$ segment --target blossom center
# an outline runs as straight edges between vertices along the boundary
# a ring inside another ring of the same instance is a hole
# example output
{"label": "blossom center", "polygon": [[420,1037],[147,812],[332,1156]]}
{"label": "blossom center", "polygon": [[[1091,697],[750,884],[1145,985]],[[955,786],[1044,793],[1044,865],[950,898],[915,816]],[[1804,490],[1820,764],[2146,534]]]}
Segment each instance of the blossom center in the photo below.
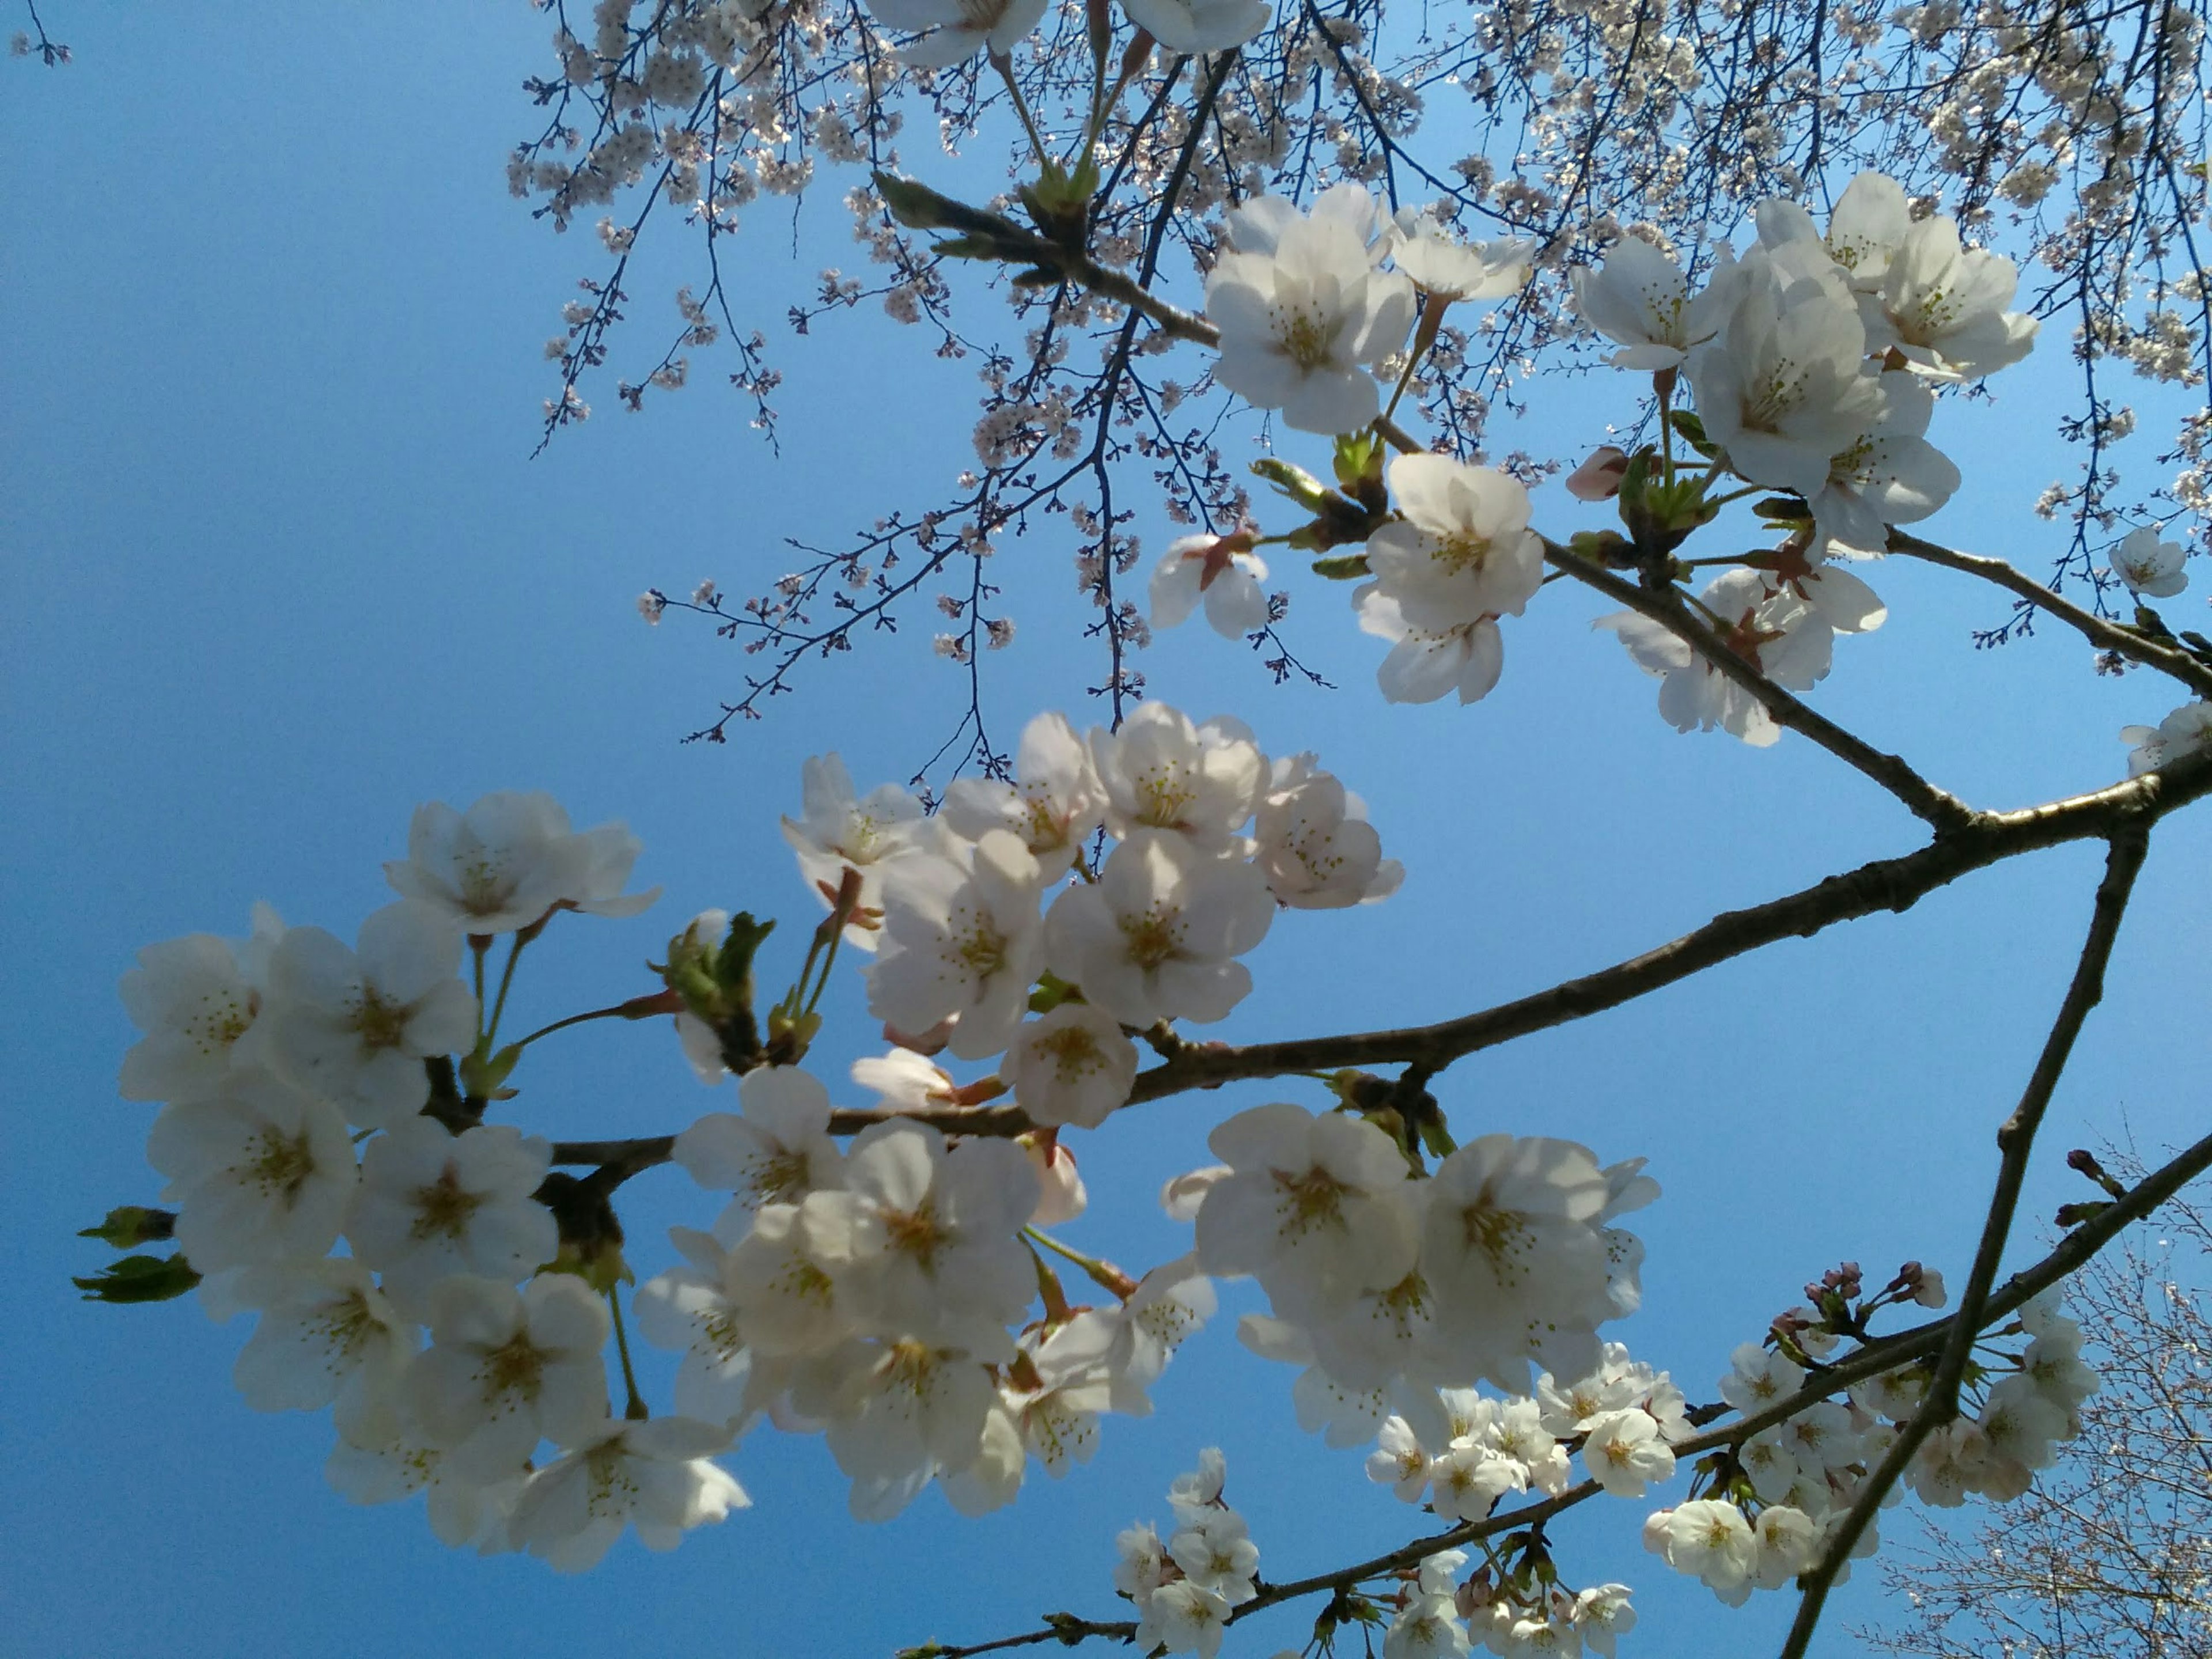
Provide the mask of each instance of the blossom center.
{"label": "blossom center", "polygon": [[883,1222],[890,1248],[912,1258],[926,1270],[933,1270],[939,1253],[950,1243],[950,1234],[937,1217],[933,1203],[926,1200],[914,1211],[885,1211]]}
{"label": "blossom center", "polygon": [[1275,1180],[1285,1199],[1290,1221],[1294,1230],[1302,1232],[1321,1224],[1341,1226],[1341,1201],[1347,1189],[1345,1184],[1322,1169],[1312,1168],[1296,1176],[1277,1170]]}
{"label": "blossom center", "polygon": [[357,1033],[365,1049],[399,1048],[410,1013],[406,1006],[388,1001],[373,988],[364,988],[350,1023],[353,1030]]}
{"label": "blossom center", "polygon": [[1328,366],[1333,361],[1335,331],[1310,308],[1279,308],[1274,330],[1279,349],[1302,370],[1308,372]]}
{"label": "blossom center", "polygon": [[1122,919],[1121,925],[1128,959],[1143,970],[1152,971],[1181,954],[1181,930],[1178,921],[1156,909],[1140,917]]}
{"label": "blossom center", "polygon": [[258,1188],[264,1194],[280,1194],[289,1200],[295,1197],[316,1166],[307,1131],[303,1128],[295,1135],[288,1136],[272,1126],[264,1129],[256,1141],[254,1152],[243,1171],[246,1183]]}
{"label": "blossom center", "polygon": [[1070,1086],[1102,1067],[1104,1058],[1092,1033],[1081,1027],[1070,1025],[1038,1040],[1036,1049],[1050,1061],[1058,1082]]}
{"label": "blossom center", "polygon": [[434,1182],[417,1188],[412,1197],[416,1212],[410,1236],[419,1242],[436,1237],[459,1239],[475,1212],[484,1201],[486,1195],[469,1191],[461,1185],[455,1169],[449,1164]]}
{"label": "blossom center", "polygon": [[1499,1208],[1486,1200],[1468,1206],[1463,1212],[1463,1235],[1465,1244],[1485,1257],[1502,1285],[1513,1285],[1526,1275],[1534,1249],[1527,1224],[1519,1214]]}
{"label": "blossom center", "polygon": [[503,1345],[486,1352],[478,1376],[487,1399],[512,1395],[525,1401],[535,1401],[541,1389],[545,1354],[532,1343],[526,1333],[519,1333]]}

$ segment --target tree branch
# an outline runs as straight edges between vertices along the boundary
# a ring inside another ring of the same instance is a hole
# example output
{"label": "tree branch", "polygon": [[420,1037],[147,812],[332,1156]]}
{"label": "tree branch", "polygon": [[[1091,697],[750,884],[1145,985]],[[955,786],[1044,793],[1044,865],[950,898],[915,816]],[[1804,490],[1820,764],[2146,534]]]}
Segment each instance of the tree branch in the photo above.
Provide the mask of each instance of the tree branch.
{"label": "tree branch", "polygon": [[1881,752],[1809,708],[1730,647],[1686,606],[1672,588],[1656,592],[1613,575],[1593,562],[1545,538],[1546,560],[1563,571],[1675,634],[1723,675],[1755,696],[1778,724],[1799,732],[1886,789],[1942,836],[1966,826],[1975,816],[1960,800],[1930,784],[1899,757]]}
{"label": "tree branch", "polygon": [[1931,1432],[1956,1417],[1958,1391],[1985,1311],[2014,1218],[2036,1133],[2087,1015],[2101,1000],[2106,969],[2148,847],[2147,829],[2112,839],[2091,924],[2071,981],[2020,1103],[1997,1133],[2001,1164],[1975,1261],[1927,1395],[1875,1470],[1863,1483],[1850,1510],[1811,1571],[1803,1576],[1800,1607],[1782,1650],[1782,1659],[1802,1659],[1836,1577],[1887,1495]]}
{"label": "tree branch", "polygon": [[1464,1055],[1619,1006],[1732,957],[1790,936],[1808,937],[1835,923],[1885,909],[1899,912],[1960,876],[2027,852],[2086,839],[2110,840],[2133,833],[2212,792],[2212,751],[2090,793],[2019,811],[1977,813],[1966,826],[1907,855],[1874,861],[1757,907],[1723,914],[1697,930],[1633,958],[1514,1001],[1437,1024],[1243,1046],[1190,1044],[1174,1059],[1139,1074],[1129,1098],[1133,1103],[1239,1079],[1377,1063],[1404,1062],[1439,1068]]}
{"label": "tree branch", "polygon": [[2168,675],[2187,685],[2201,697],[2212,698],[2212,669],[2183,651],[2099,617],[2067,599],[2002,559],[1955,551],[1893,528],[1888,550],[1991,581],[2077,630],[2093,644]]}

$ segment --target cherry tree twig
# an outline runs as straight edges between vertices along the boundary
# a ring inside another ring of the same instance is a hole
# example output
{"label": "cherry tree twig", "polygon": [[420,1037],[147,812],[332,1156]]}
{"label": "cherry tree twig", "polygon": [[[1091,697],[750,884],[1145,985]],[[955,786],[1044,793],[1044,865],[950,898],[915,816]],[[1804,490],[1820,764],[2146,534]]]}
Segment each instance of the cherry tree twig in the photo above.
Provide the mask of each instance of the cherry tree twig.
{"label": "cherry tree twig", "polygon": [[2001,1165],[1974,1263],[1925,1398],[1865,1483],[1812,1570],[1803,1576],[1801,1604],[1782,1651],[1782,1659],[1802,1659],[1836,1577],[1885,1498],[1929,1435],[1956,1416],[1958,1392],[2011,1229],[2036,1133],[2087,1015],[2101,1000],[2107,963],[2148,848],[2147,829],[2112,838],[2092,920],[2071,982],[2019,1103],[1997,1133]]}

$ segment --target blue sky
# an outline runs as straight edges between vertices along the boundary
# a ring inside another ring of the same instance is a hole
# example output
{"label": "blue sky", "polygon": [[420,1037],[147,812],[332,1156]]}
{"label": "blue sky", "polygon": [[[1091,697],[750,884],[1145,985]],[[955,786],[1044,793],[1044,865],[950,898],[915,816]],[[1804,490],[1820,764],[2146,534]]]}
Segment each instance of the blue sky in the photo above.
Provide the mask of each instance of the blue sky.
{"label": "blue sky", "polygon": [[[561,923],[518,993],[532,1021],[647,989],[641,963],[705,905],[784,915],[787,944],[815,914],[776,831],[806,753],[840,749],[861,783],[910,774],[959,716],[964,678],[928,653],[933,612],[821,668],[728,747],[680,746],[748,664],[701,628],[641,626],[629,603],[647,585],[752,592],[787,568],[782,537],[830,543],[893,507],[927,505],[967,463],[973,379],[867,312],[790,337],[777,321],[823,264],[855,262],[833,187],[798,213],[753,209],[740,296],[786,371],[783,458],[771,458],[707,355],[690,389],[624,416],[602,382],[597,416],[532,461],[545,340],[593,253],[584,232],[560,241],[506,196],[501,160],[532,118],[517,83],[546,67],[545,19],[509,4],[428,12],[392,8],[71,9],[72,68],[0,65],[0,282],[18,324],[0,351],[0,583],[5,1028],[5,1384],[14,1425],[3,1596],[23,1653],[866,1653],[1011,1632],[1048,1607],[1112,1618],[1111,1540],[1206,1444],[1220,1444],[1271,1576],[1303,1574],[1415,1535],[1414,1515],[1291,1422],[1288,1375],[1243,1354],[1224,1316],[1169,1371],[1151,1419],[1109,1421],[1098,1463],[978,1523],[927,1497],[893,1524],[858,1528],[821,1444],[756,1435],[731,1460],[757,1507],[659,1558],[626,1544],[588,1577],[444,1552],[413,1511],[352,1509],[323,1486],[327,1420],[250,1413],[228,1382],[244,1327],[214,1328],[189,1301],[137,1310],[81,1304],[67,1280],[105,1258],[73,1231],[157,1188],[142,1158],[148,1110],[114,1097],[129,1028],[112,989],[140,944],[193,931],[240,933],[255,899],[346,936],[375,905],[416,801],[550,788],[582,823],[627,819],[667,896],[635,921]],[[1645,1154],[1667,1195],[1644,1216],[1646,1310],[1617,1334],[1698,1398],[1806,1279],[1847,1256],[1882,1274],[1909,1256],[1964,1274],[2004,1115],[2070,969],[2098,860],[2078,847],[1975,877],[1907,912],[1778,946],[1613,1013],[1463,1061],[1437,1088],[1459,1130],[1570,1134],[1611,1158]],[[1220,1034],[1235,1040],[1434,1019],[1538,988],[1919,837],[1901,810],[1810,745],[1677,737],[1582,594],[1553,588],[1508,635],[1505,682],[1478,708],[1386,707],[1342,594],[1287,568],[1292,644],[1342,689],[1273,688],[1255,659],[1194,624],[1140,660],[1155,695],[1197,714],[1237,713],[1276,753],[1312,748],[1366,799],[1407,887],[1357,915],[1285,915],[1254,961],[1259,989]],[[2070,636],[1975,653],[1966,635],[2002,606],[1945,572],[1893,562],[1869,573],[1893,610],[1880,634],[1843,642],[1819,706],[1976,804],[2014,805],[2109,782],[2124,768],[2115,731],[2181,701],[2143,676],[2099,679]],[[2055,1108],[2029,1212],[2076,1196],[2062,1152],[2127,1122],[2147,1148],[2202,1128],[2208,827],[2186,817],[2161,830],[2099,1012]],[[2054,341],[1985,408],[1945,408],[1935,433],[1970,479],[1929,534],[2039,568],[2057,543],[2026,506],[2070,461],[2043,432],[2065,372]],[[660,1028],[585,1028],[524,1086],[516,1121],[550,1134],[665,1132],[713,1107]],[[1186,1248],[1152,1199],[1229,1111],[1297,1090],[1279,1083],[1146,1105],[1082,1150],[1094,1207],[1069,1236],[1139,1268]],[[1020,635],[990,662],[989,714],[1006,740],[1041,707],[1095,721],[1066,541],[1056,523],[995,558]],[[1731,1614],[1638,1549],[1638,1506],[1603,1502],[1559,1532],[1570,1577],[1632,1582],[1644,1618],[1624,1653],[1756,1652],[1779,1632],[1786,1597]],[[704,1223],[714,1204],[668,1170],[628,1188],[633,1261],[653,1271],[670,1222]],[[1526,447],[1577,459],[1626,381],[1539,393]],[[689,268],[647,258],[621,352],[656,355]],[[849,977],[817,1060],[835,1087],[872,1035]],[[1298,1644],[1304,1621],[1288,1610],[1233,1633],[1233,1656]],[[1879,1608],[1866,1571],[1837,1601],[1830,1651]],[[1588,524],[1554,487],[1538,496],[1545,527]]]}

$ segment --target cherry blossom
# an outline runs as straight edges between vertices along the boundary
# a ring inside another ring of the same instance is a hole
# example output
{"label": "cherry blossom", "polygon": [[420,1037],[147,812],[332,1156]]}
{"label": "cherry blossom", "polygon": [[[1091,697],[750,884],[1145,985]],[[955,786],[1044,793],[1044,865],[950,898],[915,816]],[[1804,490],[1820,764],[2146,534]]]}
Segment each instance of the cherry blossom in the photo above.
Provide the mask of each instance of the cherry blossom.
{"label": "cherry blossom", "polygon": [[1527,282],[1537,245],[1527,238],[1507,238],[1474,245],[1459,241],[1431,214],[1415,216],[1411,230],[1394,239],[1389,250],[1394,264],[1425,294],[1443,303],[1502,298],[1516,291]]}
{"label": "cherry blossom", "polygon": [[963,863],[937,858],[910,858],[886,878],[883,943],[868,975],[870,1010],[896,1030],[919,1033],[952,1021],[949,1046],[957,1057],[977,1060],[1003,1052],[1026,1010],[1029,992],[1043,964],[1045,945],[1039,902],[1045,878],[1022,840],[1006,830],[987,830]]}
{"label": "cherry blossom", "polygon": [[715,1113],[704,1115],[677,1136],[671,1156],[701,1187],[735,1195],[721,1224],[734,1235],[742,1231],[744,1215],[767,1203],[798,1203],[809,1193],[842,1185],[842,1153],[828,1133],[832,1107],[826,1088],[811,1074],[795,1066],[761,1066],[744,1075],[738,1085],[741,1114]]}
{"label": "cherry blossom", "polygon": [[1112,1016],[1087,1003],[1068,1001],[1021,1025],[1008,1045],[999,1073],[1024,1110],[1038,1124],[1096,1128],[1127,1099],[1139,1062],[1136,1049]]}
{"label": "cherry blossom", "polygon": [[1379,388],[1368,369],[1399,347],[1413,319],[1413,289],[1405,276],[1376,271],[1367,246],[1340,217],[1317,216],[1282,225],[1268,253],[1230,251],[1222,254],[1206,281],[1206,314],[1221,332],[1215,379],[1258,408],[1282,410],[1285,423],[1298,430],[1328,434],[1352,432],[1373,421],[1381,406]]}
{"label": "cherry blossom", "polygon": [[990,779],[957,779],[946,788],[941,817],[953,833],[977,842],[991,829],[1008,830],[1021,836],[1048,882],[1065,874],[1103,819],[1106,799],[1086,745],[1063,714],[1051,713],[1037,715],[1025,726],[1017,749],[1015,783]]}
{"label": "cherry blossom", "polygon": [[1730,255],[1723,248],[1721,264],[1706,289],[1692,300],[1680,268],[1666,253],[1635,236],[1624,236],[1612,246],[1599,270],[1578,267],[1571,273],[1576,304],[1585,323],[1624,346],[1610,361],[1623,369],[1660,371],[1680,367],[1692,347],[1712,338],[1726,322],[1734,295]]}
{"label": "cherry blossom", "polygon": [[1368,539],[1367,557],[1379,591],[1395,601],[1407,624],[1427,632],[1443,632],[1486,617],[1519,614],[1541,583],[1543,559],[1540,538],[1528,529],[1531,505],[1525,487],[1507,474],[1439,455],[1399,455],[1389,465],[1388,483],[1404,516],[1382,526]]}
{"label": "cherry blossom", "polygon": [[1048,958],[1054,974],[1082,987],[1086,999],[1126,1025],[1146,1028],[1162,1019],[1185,1018],[1206,1024],[1224,1018],[1251,988],[1250,973],[1236,957],[1260,944],[1272,921],[1274,906],[1264,878],[1251,864],[1211,855],[1177,835],[1148,831],[1133,835],[1112,853],[1097,884],[1066,890],[1054,902],[1046,918]]}
{"label": "cherry blossom", "polygon": [[408,858],[384,865],[389,884],[402,896],[443,910],[464,932],[478,936],[514,932],[538,923],[557,907],[614,918],[636,915],[652,903],[660,890],[638,894],[622,893],[642,845],[622,823],[609,823],[582,833],[573,832],[567,813],[550,795],[539,792],[497,792],[477,799],[464,814],[441,801],[418,806],[410,825]]}
{"label": "cherry blossom", "polygon": [[2014,296],[2018,276],[2013,261],[2001,256],[1962,247],[1955,220],[1936,215],[1911,225],[1890,264],[1881,290],[1864,301],[1869,346],[1873,349],[1893,349],[1918,372],[1950,381],[1980,378],[2023,359],[2032,349],[2039,324],[2033,317],[2003,309]]}
{"label": "cherry blossom", "polygon": [[369,1143],[362,1158],[360,1184],[353,1196],[343,1230],[361,1262],[380,1273],[384,1293],[410,1319],[425,1319],[435,1285],[455,1273],[518,1283],[552,1259],[559,1244],[553,1214],[533,1197],[550,1168],[550,1143],[505,1125],[479,1125],[456,1136],[432,1118],[418,1117],[402,1121]]}
{"label": "cherry blossom", "polygon": [[167,1181],[161,1196],[179,1208],[174,1232],[185,1254],[201,1273],[323,1255],[337,1238],[359,1175],[343,1117],[331,1103],[264,1073],[242,1070],[226,1078],[217,1092],[164,1107],[148,1134],[147,1159]]}
{"label": "cherry blossom", "polygon": [[[827,908],[832,908],[846,869],[854,869],[861,878],[858,908],[866,912],[880,912],[882,874],[895,862],[916,854],[936,852],[942,831],[923,815],[921,803],[908,792],[888,783],[859,799],[841,757],[834,753],[809,758],[802,765],[803,817],[781,819],[782,834],[798,855],[801,872]],[[846,942],[866,951],[875,950],[878,938],[872,927],[855,921],[843,931]]]}
{"label": "cherry blossom", "polygon": [[1174,830],[1209,852],[1227,850],[1250,818],[1268,773],[1266,759],[1242,723],[1218,717],[1200,726],[1169,705],[1148,702],[1137,708],[1117,733],[1094,730],[1089,744],[1106,797],[1104,821],[1109,834],[1126,839],[1142,830]]}
{"label": "cherry blossom", "polygon": [[356,951],[318,927],[288,930],[270,956],[267,1009],[270,1060],[280,1071],[342,1107],[351,1122],[381,1128],[419,1110],[430,1093],[423,1059],[468,1048],[476,1035],[477,1000],[458,977],[463,939],[457,925],[429,903],[406,899],[374,912],[362,922]]}
{"label": "cherry blossom", "polygon": [[1224,637],[1236,639],[1267,626],[1270,619],[1267,595],[1260,585],[1267,580],[1267,565],[1250,550],[1251,535],[1241,533],[1224,536],[1205,534],[1179,538],[1170,544],[1152,573],[1148,589],[1151,625],[1157,629],[1179,626],[1202,601],[1209,624]]}
{"label": "cherry blossom", "polygon": [[520,1468],[543,1437],[567,1445],[588,1442],[607,1414],[606,1382],[602,1353],[611,1328],[606,1308],[581,1281],[565,1273],[538,1276],[520,1291],[498,1281],[457,1274],[441,1281],[432,1297],[430,1346],[416,1359],[402,1382],[402,1405],[410,1420],[463,1477],[481,1480],[498,1480]]}
{"label": "cherry blossom", "polygon": [[2186,549],[2182,543],[2160,541],[2157,528],[2141,526],[2130,531],[2110,556],[2112,573],[2138,598],[2171,598],[2181,592],[2188,582],[2185,565]]}
{"label": "cherry blossom", "polygon": [[1419,629],[1406,620],[1401,605],[1374,582],[1356,588],[1353,597],[1362,631],[1390,641],[1394,647],[1378,670],[1378,684],[1385,699],[1395,702],[1429,702],[1455,691],[1462,705],[1478,702],[1494,688],[1502,672],[1502,639],[1495,620],[1487,616],[1439,631]]}
{"label": "cherry blossom", "polygon": [[252,938],[237,944],[204,933],[144,946],[137,954],[137,966],[124,975],[118,990],[128,1014],[144,1036],[125,1055],[117,1088],[125,1100],[155,1101],[185,1097],[216,1088],[234,1066],[252,1063],[263,1034],[257,1027],[270,953],[284,929],[276,912],[264,903],[254,907]]}
{"label": "cherry blossom", "polygon": [[341,1426],[362,1421],[371,1401],[387,1392],[414,1353],[417,1337],[359,1263],[344,1258],[323,1258],[244,1270],[234,1290],[239,1302],[260,1314],[253,1335],[240,1352],[233,1374],[246,1404],[259,1411],[315,1410],[335,1404]]}
{"label": "cherry blossom", "polygon": [[911,32],[928,31],[902,48],[899,55],[907,63],[927,69],[957,64],[982,51],[1003,57],[1036,27],[1046,9],[1046,0],[869,0],[869,9],[890,28]]}
{"label": "cherry blossom", "polygon": [[729,1443],[727,1431],[679,1415],[639,1422],[610,1419],[572,1443],[561,1458],[532,1475],[515,1501],[510,1522],[513,1542],[564,1571],[583,1571],[597,1565],[627,1526],[635,1528],[641,1543],[653,1550],[672,1550],[686,1530],[724,1517],[750,1502],[738,1482],[708,1459]]}
{"label": "cherry blossom", "polygon": [[1382,859],[1379,836],[1366,819],[1364,803],[1346,790],[1339,778],[1319,769],[1317,757],[1309,753],[1276,760],[1255,817],[1256,862],[1278,903],[1290,908],[1322,909],[1379,902],[1396,890],[1403,880],[1404,867],[1398,860]]}

